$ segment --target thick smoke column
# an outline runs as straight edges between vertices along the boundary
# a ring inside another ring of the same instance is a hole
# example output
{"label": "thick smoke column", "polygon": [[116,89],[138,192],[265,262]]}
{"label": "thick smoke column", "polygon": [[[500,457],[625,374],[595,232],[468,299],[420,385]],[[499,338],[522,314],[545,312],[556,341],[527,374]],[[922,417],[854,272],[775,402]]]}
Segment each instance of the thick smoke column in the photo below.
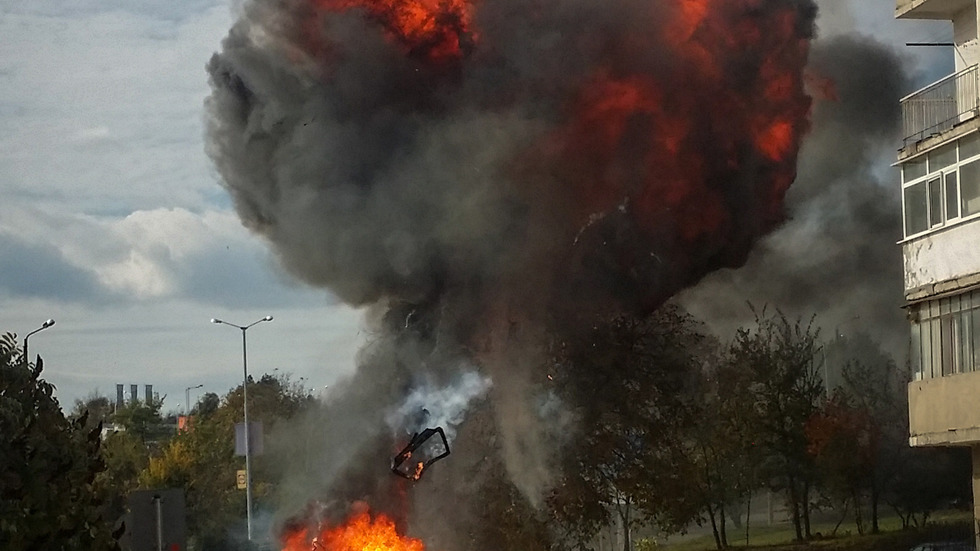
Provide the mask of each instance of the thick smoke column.
{"label": "thick smoke column", "polygon": [[591,322],[595,314],[650,310],[714,269],[742,264],[755,241],[784,220],[783,198],[796,176],[797,156],[810,108],[803,77],[817,8],[805,0],[251,0],[208,67],[213,93],[207,101],[209,151],[245,225],[267,239],[284,265],[301,280],[328,288],[343,300],[378,311],[383,335],[366,355],[351,392],[397,404],[421,385],[448,386],[463,366],[478,365],[493,382],[488,399],[509,474],[532,500],[547,474],[547,437],[532,384],[545,376],[541,343],[551,334]]}
{"label": "thick smoke column", "polygon": [[813,130],[807,137],[801,151],[799,176],[787,199],[791,220],[760,242],[743,268],[718,271],[678,296],[680,303],[723,335],[732,335],[736,327],[752,322],[752,314],[745,302],[775,305],[792,317],[818,315],[817,322],[825,327],[825,337],[832,338],[834,333],[868,332],[902,365],[907,347],[908,325],[901,307],[903,298],[901,250],[896,244],[902,237],[901,198],[893,184],[899,177],[890,167],[899,138],[901,118],[899,99],[910,87],[902,61],[892,49],[868,37],[842,36],[815,42],[810,61],[810,72],[834,83],[832,95],[815,104]]}

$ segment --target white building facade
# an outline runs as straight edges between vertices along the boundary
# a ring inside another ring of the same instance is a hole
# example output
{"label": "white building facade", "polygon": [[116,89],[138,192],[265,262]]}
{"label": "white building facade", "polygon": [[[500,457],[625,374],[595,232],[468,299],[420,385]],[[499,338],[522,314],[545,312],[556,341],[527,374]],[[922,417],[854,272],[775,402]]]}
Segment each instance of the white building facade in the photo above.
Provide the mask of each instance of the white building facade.
{"label": "white building facade", "polygon": [[[904,236],[902,242],[906,307],[911,326],[910,358],[915,379],[909,384],[910,445],[915,446],[966,446],[972,448],[974,516],[980,520],[980,84],[978,34],[978,0],[897,0],[896,18],[951,21],[954,47],[948,49],[955,60],[955,73],[902,99],[903,141],[898,155],[903,203]],[[975,536],[980,550],[980,538],[975,521]]]}

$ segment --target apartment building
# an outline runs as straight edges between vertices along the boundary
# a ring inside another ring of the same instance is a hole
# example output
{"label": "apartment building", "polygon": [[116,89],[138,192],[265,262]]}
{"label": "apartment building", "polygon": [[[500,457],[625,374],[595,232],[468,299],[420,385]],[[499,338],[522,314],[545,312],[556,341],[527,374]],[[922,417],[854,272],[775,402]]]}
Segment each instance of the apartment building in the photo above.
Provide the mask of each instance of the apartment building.
{"label": "apartment building", "polygon": [[[904,233],[901,245],[903,253],[906,308],[911,327],[910,356],[915,379],[909,384],[910,445],[915,446],[964,446],[972,448],[974,516],[980,520],[980,95],[978,31],[978,0],[897,0],[896,18],[951,21],[953,28],[953,46],[947,49],[955,61],[955,72],[901,100],[903,115],[903,141],[897,157],[901,173]],[[980,535],[974,533],[980,550]]]}

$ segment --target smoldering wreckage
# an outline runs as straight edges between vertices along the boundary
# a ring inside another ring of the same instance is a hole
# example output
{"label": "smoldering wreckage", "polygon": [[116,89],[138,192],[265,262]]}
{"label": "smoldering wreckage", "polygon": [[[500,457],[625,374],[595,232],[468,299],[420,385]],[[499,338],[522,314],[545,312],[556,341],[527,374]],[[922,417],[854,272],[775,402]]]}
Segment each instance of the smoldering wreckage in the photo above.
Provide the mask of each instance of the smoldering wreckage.
{"label": "smoldering wreckage", "polygon": [[[546,335],[576,338],[599,316],[651,311],[713,270],[742,265],[755,242],[786,220],[785,196],[796,176],[798,158],[814,105],[807,65],[815,33],[816,5],[808,0],[248,0],[208,67],[212,92],[206,101],[208,150],[245,226],[265,239],[290,274],[370,313],[381,333],[362,354],[346,394],[337,398],[365,430],[343,432],[346,455],[332,457],[306,500],[343,503],[336,510],[284,511],[277,530],[284,549],[360,549],[350,542],[372,530],[397,543],[384,549],[422,549],[422,543],[446,551],[471,548],[444,520],[474,513],[480,507],[472,482],[488,454],[501,463],[510,483],[533,505],[547,486],[554,449],[576,433],[571,404],[555,404],[547,389]],[[492,446],[466,446],[476,430],[465,416],[475,402]],[[365,465],[398,449],[386,477]],[[405,488],[450,453],[454,454],[409,491]],[[422,426],[413,414],[424,406],[431,415]],[[378,412],[378,404],[402,404],[393,411]]]}

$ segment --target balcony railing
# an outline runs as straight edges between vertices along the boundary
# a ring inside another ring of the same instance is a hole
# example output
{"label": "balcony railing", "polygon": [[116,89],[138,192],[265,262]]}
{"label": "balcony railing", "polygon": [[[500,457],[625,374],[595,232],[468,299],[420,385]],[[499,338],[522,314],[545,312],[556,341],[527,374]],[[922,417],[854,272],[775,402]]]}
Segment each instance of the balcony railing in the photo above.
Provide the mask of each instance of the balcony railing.
{"label": "balcony railing", "polygon": [[921,140],[931,135],[940,133],[962,122],[980,114],[980,75],[977,64],[958,73],[953,74],[902,99],[904,147]]}

